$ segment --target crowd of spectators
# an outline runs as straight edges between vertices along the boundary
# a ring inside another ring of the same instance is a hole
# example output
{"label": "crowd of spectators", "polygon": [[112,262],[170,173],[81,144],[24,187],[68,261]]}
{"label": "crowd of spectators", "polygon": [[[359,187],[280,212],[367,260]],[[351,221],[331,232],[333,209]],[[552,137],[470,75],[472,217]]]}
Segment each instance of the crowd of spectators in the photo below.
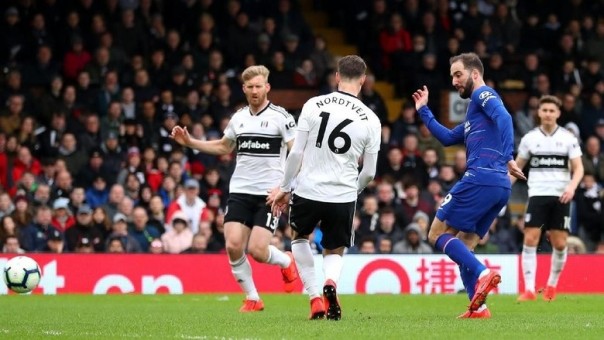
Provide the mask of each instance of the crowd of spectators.
{"label": "crowd of spectators", "polygon": [[[273,89],[312,89],[325,94],[335,89],[334,60],[323,37],[314,35],[295,0],[175,0],[11,0],[0,3],[0,66],[2,70],[0,92],[0,239],[4,252],[107,252],[198,253],[224,251],[223,220],[230,176],[235,164],[235,155],[216,157],[179,147],[168,137],[173,125],[186,125],[195,139],[220,139],[231,114],[245,103],[238,74],[248,65],[265,64],[271,71],[269,80]],[[374,89],[376,79],[394,82],[398,94],[407,99],[411,90],[426,83],[433,94],[448,89],[448,57],[463,51],[476,51],[483,59],[489,84],[501,91],[514,89],[528,93],[526,104],[513,115],[518,138],[536,125],[535,99],[542,94],[555,93],[565,99],[561,124],[576,132],[584,143],[586,176],[576,196],[574,233],[590,252],[596,250],[603,229],[604,133],[604,77],[600,68],[604,57],[604,12],[599,2],[574,0],[556,2],[528,1],[432,1],[316,1],[316,7],[329,14],[331,25],[340,26],[372,68],[360,96],[379,116],[384,126],[377,181],[361,195],[355,220],[356,242],[351,252],[376,253],[432,253],[425,236],[439,201],[465,171],[465,151],[456,152],[453,163],[446,163],[443,147],[419,121],[413,106],[406,101],[396,119],[391,122],[383,99]],[[476,252],[516,253],[520,249],[522,220],[506,210],[502,212]],[[289,248],[289,228],[283,220],[272,241],[277,247]],[[316,248],[319,252],[321,233],[314,234]],[[431,106],[439,113],[438,95]]]}

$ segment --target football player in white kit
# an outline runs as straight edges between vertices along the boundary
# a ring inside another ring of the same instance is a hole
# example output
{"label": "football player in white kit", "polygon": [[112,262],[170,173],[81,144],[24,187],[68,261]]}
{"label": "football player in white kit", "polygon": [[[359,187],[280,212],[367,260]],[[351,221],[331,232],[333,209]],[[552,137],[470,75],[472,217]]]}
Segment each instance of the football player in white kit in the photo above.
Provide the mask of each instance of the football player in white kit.
{"label": "football player in white kit", "polygon": [[293,283],[298,276],[291,252],[284,253],[269,243],[278,225],[278,216],[273,215],[270,208],[266,206],[267,193],[283,175],[283,169],[287,151],[293,144],[296,124],[292,116],[284,109],[271,103],[266,96],[271,87],[268,82],[269,70],[264,66],[249,66],[242,74],[243,90],[249,104],[233,115],[220,140],[204,141],[191,138],[186,127],[174,126],[171,137],[180,144],[208,154],[221,155],[230,153],[237,148],[237,161],[235,170],[230,180],[229,195],[225,217],[224,231],[226,243],[226,249],[234,277],[247,296],[239,312],[251,312],[264,310],[264,304],[257,292],[252,275],[252,271],[245,250],[258,262],[277,265],[281,267],[286,293],[293,290]]}
{"label": "football player in white kit", "polygon": [[[567,238],[570,231],[570,204],[584,173],[581,157],[582,153],[577,139],[572,133],[557,125],[557,120],[560,116],[561,101],[556,96],[546,95],[540,98],[538,113],[541,122],[540,126],[527,133],[520,142],[516,162],[520,168],[529,165],[528,186],[528,200],[525,216],[524,241],[521,259],[525,287],[525,291],[518,297],[518,301],[536,300],[535,285],[537,266],[536,253],[542,230],[549,230],[549,239],[553,247],[550,273],[543,295],[544,300],[549,301],[554,300],[558,280],[567,258]],[[510,176],[513,184],[517,178]]]}
{"label": "football player in white kit", "polygon": [[[286,162],[285,174],[278,190],[271,194],[268,202],[273,208],[273,214],[277,214],[287,206],[292,181],[296,177],[296,185],[291,201],[289,216],[291,226],[294,231],[292,249],[301,280],[310,297],[311,310],[310,319],[323,319],[340,320],[341,310],[336,291],[337,283],[342,270],[344,249],[354,244],[353,221],[357,196],[374,177],[381,137],[381,124],[375,113],[361,102],[357,97],[365,80],[366,64],[359,56],[349,55],[339,60],[336,76],[339,91],[309,99],[304,106],[298,121],[298,129],[294,144]],[[319,222],[323,233],[323,269],[326,280],[323,287],[323,299],[316,282],[313,256],[308,238]],[[362,171],[358,170],[361,157],[363,161]]]}

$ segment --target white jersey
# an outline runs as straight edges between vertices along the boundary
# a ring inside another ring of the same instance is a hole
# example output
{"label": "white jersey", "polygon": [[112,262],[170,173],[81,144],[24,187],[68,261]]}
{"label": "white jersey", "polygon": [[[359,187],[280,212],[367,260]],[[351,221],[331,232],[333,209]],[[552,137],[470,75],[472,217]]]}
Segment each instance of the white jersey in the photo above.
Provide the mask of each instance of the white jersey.
{"label": "white jersey", "polygon": [[283,108],[270,103],[265,108],[254,116],[251,112],[248,105],[234,114],[224,132],[225,137],[236,142],[237,157],[235,169],[230,181],[229,192],[267,196],[268,190],[273,189],[283,176],[284,166],[287,150],[287,142],[294,140],[296,123],[293,117]]}
{"label": "white jersey", "polygon": [[581,157],[582,153],[577,138],[569,131],[561,127],[557,127],[551,135],[547,135],[542,129],[538,127],[528,132],[521,140],[518,150],[518,156],[523,159],[527,160],[529,165],[528,188],[528,193],[529,197],[538,196],[561,196],[571,179],[570,164],[569,160]]}
{"label": "white jersey", "polygon": [[297,179],[295,194],[305,198],[321,202],[340,203],[356,201],[357,195],[358,162],[364,152],[375,153],[379,151],[381,139],[381,126],[379,120],[373,111],[366,106],[357,98],[349,94],[337,91],[327,95],[314,97],[308,100],[304,106],[298,121],[298,130],[309,132],[307,144],[304,151],[302,164]]}

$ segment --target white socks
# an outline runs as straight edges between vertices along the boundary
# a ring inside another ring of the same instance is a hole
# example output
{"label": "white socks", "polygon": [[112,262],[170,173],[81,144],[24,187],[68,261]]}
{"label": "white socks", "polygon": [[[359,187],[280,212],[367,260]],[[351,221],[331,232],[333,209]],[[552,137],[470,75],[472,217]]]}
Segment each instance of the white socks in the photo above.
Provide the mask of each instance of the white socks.
{"label": "white socks", "polygon": [[273,245],[269,245],[269,257],[267,261],[268,264],[278,265],[282,268],[287,268],[291,263],[291,258],[283,252],[274,246]]}
{"label": "white socks", "polygon": [[523,245],[522,256],[521,261],[522,265],[522,269],[525,285],[525,291],[535,292],[535,280],[537,267],[536,252],[537,248],[525,245]]}
{"label": "white socks", "polygon": [[321,296],[316,280],[314,262],[314,257],[308,240],[304,239],[298,239],[293,241],[292,242],[291,246],[297,267],[299,276],[305,289],[309,295],[310,299],[316,298]]}
{"label": "white socks", "polygon": [[246,295],[246,299],[251,300],[259,300],[260,298],[256,289],[253,279],[252,274],[252,270],[250,264],[246,255],[244,253],[243,257],[235,261],[230,262],[232,272],[235,278],[239,285]]}
{"label": "white socks", "polygon": [[340,255],[334,254],[330,254],[323,257],[323,267],[324,275],[326,280],[331,280],[336,283],[338,282],[340,277],[343,265],[343,257]]}
{"label": "white socks", "polygon": [[567,247],[560,251],[556,249],[553,249],[551,261],[551,267],[547,285],[550,286],[556,287],[558,282],[559,277],[563,269],[566,262],[567,256]]}

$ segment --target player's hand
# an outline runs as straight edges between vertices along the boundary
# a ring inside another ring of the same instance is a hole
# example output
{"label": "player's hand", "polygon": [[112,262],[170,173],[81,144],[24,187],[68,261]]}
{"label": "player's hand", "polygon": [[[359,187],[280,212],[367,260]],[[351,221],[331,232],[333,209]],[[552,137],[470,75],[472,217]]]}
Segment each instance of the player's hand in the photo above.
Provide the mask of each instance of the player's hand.
{"label": "player's hand", "polygon": [[520,169],[515,161],[516,160],[510,160],[507,164],[508,170],[510,175],[513,176],[518,179],[527,180],[526,176],[523,173],[521,167]]}
{"label": "player's hand", "polygon": [[565,190],[559,199],[560,203],[566,204],[572,201],[573,197],[574,197],[575,191],[572,187],[568,186],[565,189]]}
{"label": "player's hand", "polygon": [[191,138],[186,126],[184,128],[177,125],[172,129],[170,137],[174,140],[179,144],[184,146],[188,146]]}
{"label": "player's hand", "polygon": [[419,89],[415,91],[412,95],[413,98],[415,102],[415,106],[416,110],[418,110],[423,106],[427,105],[428,101],[429,93],[427,86],[424,85],[422,89]]}
{"label": "player's hand", "polygon": [[289,199],[289,193],[284,192],[279,189],[280,188],[276,188],[271,191],[267,197],[267,205],[271,205],[271,211],[274,216],[280,216],[284,212],[288,205]]}

